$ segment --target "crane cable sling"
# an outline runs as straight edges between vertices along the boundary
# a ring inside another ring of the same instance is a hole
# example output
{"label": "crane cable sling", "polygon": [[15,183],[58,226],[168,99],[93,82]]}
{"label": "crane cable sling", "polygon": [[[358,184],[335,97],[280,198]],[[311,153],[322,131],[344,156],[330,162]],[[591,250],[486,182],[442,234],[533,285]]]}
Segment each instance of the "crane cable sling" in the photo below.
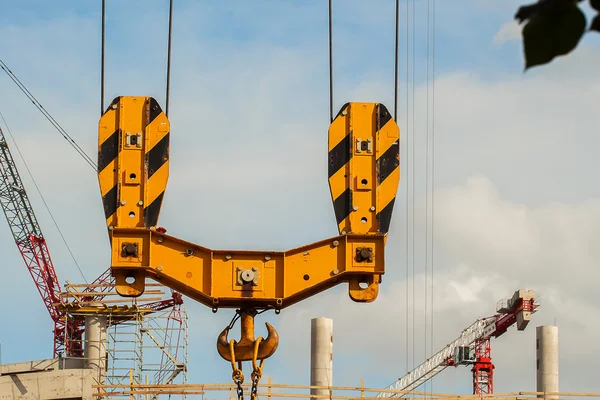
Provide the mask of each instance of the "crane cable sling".
{"label": "crane cable sling", "polygon": [[97,171],[97,167],[96,164],[75,141],[66,131],[49,113],[37,99],[31,93],[25,86],[0,58],[0,67],[28,98],[45,117],[70,144],[83,158],[89,165]]}
{"label": "crane cable sling", "polygon": [[105,17],[106,13],[105,8],[105,0],[102,0],[101,7],[101,74],[100,103],[101,111],[100,115],[104,114],[104,104],[105,72],[105,67],[104,69],[105,61]]}
{"label": "crane cable sling", "polygon": [[[431,210],[431,312],[430,316],[431,320],[430,325],[431,332],[430,339],[430,351],[433,351],[434,345],[434,274],[434,243],[435,231],[434,227],[435,215],[435,134],[435,57],[436,20],[436,0],[432,0],[432,5],[432,65],[431,69],[432,93],[432,115],[431,120],[432,124],[431,129]],[[433,379],[430,383],[430,392],[433,393]]]}
{"label": "crane cable sling", "polygon": [[[394,61],[394,119],[397,120],[398,89],[398,63],[399,33],[399,14],[400,0],[395,0],[395,38]],[[332,39],[332,0],[329,0],[328,5],[329,6],[328,13],[328,21],[329,25],[328,28],[329,56],[329,101],[330,123],[333,122],[333,62]],[[170,36],[169,41],[170,43]]]}
{"label": "crane cable sling", "polygon": [[[104,114],[105,74],[105,43],[106,21],[106,0],[102,0],[101,9],[101,66],[100,101],[101,111],[100,115]],[[172,30],[173,8],[173,0],[169,0],[168,38],[166,84],[166,89],[165,114],[168,118],[169,109],[170,91],[171,52],[172,44]]]}

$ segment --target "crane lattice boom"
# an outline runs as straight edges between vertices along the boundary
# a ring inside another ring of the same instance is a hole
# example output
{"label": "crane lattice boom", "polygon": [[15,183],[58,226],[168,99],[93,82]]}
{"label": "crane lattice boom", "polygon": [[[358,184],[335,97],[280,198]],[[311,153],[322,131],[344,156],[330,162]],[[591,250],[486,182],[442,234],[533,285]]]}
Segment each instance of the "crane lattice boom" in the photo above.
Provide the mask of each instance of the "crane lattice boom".
{"label": "crane lattice boom", "polygon": [[[66,321],[64,309],[56,307],[65,302],[61,295],[61,287],[45,240],[3,132],[0,127],[0,203],[16,244],[41,296],[54,324],[54,358],[63,354],[69,356],[82,356],[81,339],[84,330],[83,321]],[[105,292],[109,292],[114,289],[115,280],[112,276],[109,268],[88,286],[83,290],[90,295],[82,298],[82,302],[100,302],[105,296]],[[174,292],[171,299],[164,300],[140,306],[157,311],[184,303],[180,293]]]}
{"label": "crane lattice boom", "polygon": [[[518,330],[523,330],[527,326],[530,316],[537,308],[534,298],[536,294],[531,290],[517,290],[511,299],[500,303],[497,308],[497,314],[491,317],[479,319],[462,331],[459,337],[413,370],[387,387],[385,391],[407,391],[415,389],[448,367],[473,363],[473,359],[469,357],[469,350],[493,337],[497,337],[506,332],[516,321]],[[396,393],[380,392],[377,397],[397,397]]]}

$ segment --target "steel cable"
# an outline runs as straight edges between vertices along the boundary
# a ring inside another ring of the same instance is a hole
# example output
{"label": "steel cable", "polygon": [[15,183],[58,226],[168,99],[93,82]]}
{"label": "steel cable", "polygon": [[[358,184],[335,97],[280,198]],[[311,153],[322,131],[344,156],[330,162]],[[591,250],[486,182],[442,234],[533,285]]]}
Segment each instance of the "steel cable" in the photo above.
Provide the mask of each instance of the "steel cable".
{"label": "steel cable", "polygon": [[168,118],[169,109],[170,91],[170,82],[171,60],[172,36],[172,27],[173,5],[173,0],[170,0],[169,5],[169,25],[168,34],[167,69],[166,92],[166,101],[165,114]]}
{"label": "steel cable", "polygon": [[333,71],[332,48],[332,0],[329,0],[329,10],[328,14],[329,26],[329,95],[330,117],[330,123],[333,122]]}
{"label": "steel cable", "polygon": [[73,260],[83,279],[86,284],[88,283],[84,274],[81,268],[65,238],[44,197],[37,183],[30,170],[28,165],[24,158],[16,141],[1,111],[0,114],[0,118],[3,122],[9,135],[13,141],[15,148],[21,159],[41,199],[53,222],[70,255]]}
{"label": "steel cable", "polygon": [[8,67],[1,59],[0,62],[0,67],[28,98],[45,117],[71,145],[84,159],[89,165],[97,171],[97,167],[96,164],[64,129],[49,113],[42,105]]}

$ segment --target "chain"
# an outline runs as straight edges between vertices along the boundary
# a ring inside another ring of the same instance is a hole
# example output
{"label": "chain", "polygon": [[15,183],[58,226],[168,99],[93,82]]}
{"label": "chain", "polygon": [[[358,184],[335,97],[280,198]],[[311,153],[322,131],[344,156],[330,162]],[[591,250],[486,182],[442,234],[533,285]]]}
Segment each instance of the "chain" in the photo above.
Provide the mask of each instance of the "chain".
{"label": "chain", "polygon": [[233,371],[232,374],[232,378],[236,386],[237,395],[239,400],[243,400],[243,389],[242,385],[244,381],[244,376],[242,372],[241,362],[237,364],[240,366],[236,366],[235,358],[234,345],[235,341],[232,339],[229,345],[231,357],[231,362]]}
{"label": "chain", "polygon": [[253,360],[252,361],[253,367],[253,371],[251,374],[252,385],[251,388],[251,400],[257,400],[257,394],[258,384],[261,378],[262,374],[262,370],[264,359],[261,360],[260,365],[257,365],[257,359],[259,347],[260,342],[262,341],[262,336],[256,339],[254,346]]}
{"label": "chain", "polygon": [[242,385],[244,379],[241,370],[237,369],[238,373],[237,376],[235,371],[233,374],[233,380],[237,387],[236,388],[238,399],[239,400],[243,400],[244,393]]}
{"label": "chain", "polygon": [[[264,362],[264,359],[260,360],[260,364],[257,364],[259,345],[264,338],[260,337],[255,340],[252,363],[253,369],[251,376],[252,383],[250,397],[251,400],[257,400],[258,385],[262,375],[262,370]],[[235,341],[230,339],[229,346],[232,368],[232,378],[236,386],[236,389],[238,400],[243,400],[244,393],[242,385],[244,381],[244,376],[242,372],[242,365],[240,361],[236,364],[234,347]],[[233,328],[234,324],[240,317],[240,313],[238,309],[235,315],[226,329],[228,331]]]}

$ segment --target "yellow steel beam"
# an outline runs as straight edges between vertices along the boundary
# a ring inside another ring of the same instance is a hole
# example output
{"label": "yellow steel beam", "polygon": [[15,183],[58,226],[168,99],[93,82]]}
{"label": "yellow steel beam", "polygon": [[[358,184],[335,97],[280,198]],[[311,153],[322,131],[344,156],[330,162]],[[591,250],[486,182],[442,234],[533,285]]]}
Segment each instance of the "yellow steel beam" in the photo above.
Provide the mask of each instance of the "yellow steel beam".
{"label": "yellow steel beam", "polygon": [[[350,295],[354,300],[367,302],[375,299],[380,276],[384,272],[383,235],[344,235],[283,252],[211,250],[152,230],[124,228],[116,228],[111,231],[112,251],[112,271],[116,278],[115,289],[123,296],[141,296],[145,287],[145,277],[150,277],[210,307],[239,307],[242,302],[247,306],[282,308],[343,282],[351,282]],[[128,245],[136,249],[134,254],[126,252]],[[362,281],[369,285],[364,290],[359,286]]]}
{"label": "yellow steel beam", "polygon": [[281,309],[343,282],[349,282],[349,294],[353,301],[370,302],[377,297],[379,284],[384,273],[384,249],[399,179],[399,129],[386,108],[380,103],[349,103],[344,105],[329,128],[329,184],[340,236],[286,251],[241,251],[213,250],[169,236],[156,227],[168,177],[170,127],[167,119],[154,98],[122,96],[113,101],[99,122],[99,180],[112,249],[111,268],[116,280],[116,291],[123,296],[140,296],[144,293],[146,276],[156,280],[210,307],[245,307]]}

